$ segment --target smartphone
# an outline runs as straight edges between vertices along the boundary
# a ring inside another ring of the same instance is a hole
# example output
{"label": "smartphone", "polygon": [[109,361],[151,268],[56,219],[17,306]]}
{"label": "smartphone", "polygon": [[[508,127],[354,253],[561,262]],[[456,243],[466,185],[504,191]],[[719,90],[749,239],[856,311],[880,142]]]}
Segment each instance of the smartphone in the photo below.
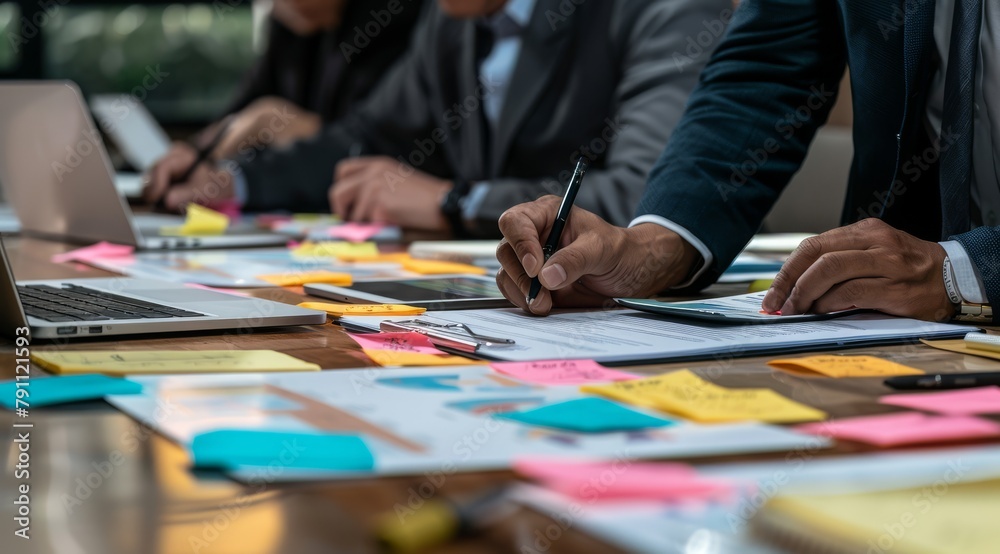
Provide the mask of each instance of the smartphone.
{"label": "smartphone", "polygon": [[431,277],[383,279],[358,281],[349,287],[344,287],[322,284],[305,285],[305,292],[315,296],[350,303],[402,304],[436,310],[478,309],[504,307],[511,307],[510,302],[502,295],[493,278],[477,276],[435,276]]}
{"label": "smartphone", "polygon": [[761,304],[766,292],[760,292],[735,296],[703,300],[676,302],[666,302],[644,299],[615,299],[618,304],[624,307],[665,316],[710,321],[718,323],[741,324],[769,324],[818,321],[857,314],[865,310],[852,309],[830,313],[791,315],[772,314],[761,311]]}

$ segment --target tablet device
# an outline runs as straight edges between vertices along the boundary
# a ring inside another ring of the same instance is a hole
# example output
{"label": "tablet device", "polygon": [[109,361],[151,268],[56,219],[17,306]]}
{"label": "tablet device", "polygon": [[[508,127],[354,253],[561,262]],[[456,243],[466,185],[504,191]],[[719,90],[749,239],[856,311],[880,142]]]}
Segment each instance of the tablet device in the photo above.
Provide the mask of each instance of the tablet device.
{"label": "tablet device", "polygon": [[766,292],[758,292],[749,294],[711,299],[679,302],[664,302],[646,299],[615,299],[618,304],[628,308],[664,316],[712,321],[718,323],[741,324],[768,324],[801,322],[825,320],[859,313],[865,310],[856,309],[820,314],[784,315],[767,313],[761,310],[761,305]]}
{"label": "tablet device", "polygon": [[499,290],[493,278],[477,276],[436,276],[432,277],[385,279],[357,281],[350,287],[341,287],[323,284],[305,285],[305,291],[309,294],[342,302],[355,303],[402,304],[434,310],[478,309],[512,306]]}

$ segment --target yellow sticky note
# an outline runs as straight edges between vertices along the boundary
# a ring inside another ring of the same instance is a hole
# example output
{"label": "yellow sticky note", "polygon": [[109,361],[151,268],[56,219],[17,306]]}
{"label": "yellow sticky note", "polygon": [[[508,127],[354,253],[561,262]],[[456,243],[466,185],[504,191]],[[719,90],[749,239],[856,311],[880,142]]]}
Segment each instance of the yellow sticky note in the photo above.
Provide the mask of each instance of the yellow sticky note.
{"label": "yellow sticky note", "polygon": [[161,229],[161,234],[176,236],[210,236],[223,234],[228,227],[230,221],[228,216],[206,207],[192,203],[187,206],[185,223],[179,227],[165,227]]}
{"label": "yellow sticky note", "polygon": [[258,275],[257,279],[282,287],[300,286],[306,284],[319,283],[330,284],[338,286],[350,286],[353,282],[350,274],[332,272],[323,270],[308,271],[280,274]]}
{"label": "yellow sticky note", "polygon": [[483,268],[466,264],[442,261],[414,259],[413,258],[401,262],[404,269],[412,272],[424,275],[465,274],[470,275],[484,275],[488,272]]}
{"label": "yellow sticky note", "polygon": [[581,387],[582,391],[601,395],[632,404],[656,409],[703,423],[717,423],[743,421],[754,421],[781,423],[822,420],[827,417],[825,413],[789,399],[769,389],[731,389],[718,386],[703,380],[686,369],[672,373],[645,379],[619,382],[607,385],[590,385]]}
{"label": "yellow sticky note", "polygon": [[768,290],[772,285],[774,281],[773,279],[760,279],[752,282],[749,286],[747,292],[750,293],[763,292]]}
{"label": "yellow sticky note", "polygon": [[848,356],[820,355],[800,358],[772,360],[767,364],[773,367],[798,374],[819,374],[834,378],[849,377],[875,377],[905,375],[919,375],[925,372],[900,364],[871,356]]}
{"label": "yellow sticky note", "polygon": [[110,375],[171,374],[259,372],[319,371],[321,366],[303,361],[283,353],[267,350],[178,351],[117,351],[32,351],[32,361],[44,368],[58,374],[83,374],[98,373]]}
{"label": "yellow sticky note", "polygon": [[379,253],[374,255],[347,253],[342,253],[337,256],[339,260],[344,262],[367,263],[393,263],[402,264],[412,259],[408,253],[402,252],[397,253]]}
{"label": "yellow sticky note", "polygon": [[379,255],[378,249],[375,243],[370,242],[360,243],[355,243],[335,241],[326,241],[316,242],[306,241],[301,244],[292,250],[293,256],[310,258],[323,257],[335,257],[339,259],[366,257],[374,257]]}
{"label": "yellow sticky note", "polygon": [[346,304],[337,304],[317,302],[304,302],[297,305],[303,308],[324,311],[331,315],[339,317],[344,316],[400,316],[419,315],[426,312],[426,308],[415,307],[396,304],[382,304],[368,305]]}
{"label": "yellow sticky note", "polygon": [[382,367],[399,366],[419,366],[423,367],[440,366],[482,365],[486,362],[475,361],[458,356],[415,353],[385,350],[363,349],[365,354]]}

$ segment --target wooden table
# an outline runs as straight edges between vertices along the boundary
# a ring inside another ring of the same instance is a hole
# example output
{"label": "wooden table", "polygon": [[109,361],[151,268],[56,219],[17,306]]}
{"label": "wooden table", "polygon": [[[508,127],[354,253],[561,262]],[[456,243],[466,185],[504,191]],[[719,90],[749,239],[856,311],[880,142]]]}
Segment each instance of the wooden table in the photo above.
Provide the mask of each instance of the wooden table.
{"label": "wooden table", "polygon": [[[147,430],[101,401],[59,408],[32,410],[33,438],[31,445],[31,541],[13,538],[13,454],[9,439],[0,448],[7,463],[2,478],[3,552],[26,553],[172,554],[182,552],[217,554],[376,552],[370,531],[374,517],[405,501],[424,478],[390,478],[314,484],[272,485],[255,491],[215,474],[193,474],[184,451],[175,444]],[[329,325],[265,330],[243,335],[232,332],[130,339],[98,339],[70,342],[73,349],[274,349],[333,370],[373,365],[338,327]],[[879,378],[842,380],[797,377],[768,368],[764,357],[638,367],[630,370],[651,374],[685,366],[721,385],[767,387],[838,417],[880,413],[892,410],[873,401],[886,391]],[[49,263],[50,256],[73,248],[64,244],[8,237],[4,242],[18,279],[103,277],[109,274],[84,265]],[[439,552],[522,552],[522,546],[534,549],[535,536],[553,521],[523,509],[490,532],[435,550]],[[1000,370],[1000,362],[939,351],[919,344],[852,350],[882,357],[930,371],[969,371]],[[438,492],[446,496],[471,494],[514,478],[509,471],[452,475]],[[571,528],[547,552],[609,552],[613,548]],[[304,297],[289,290],[263,289],[251,291],[256,296],[293,304]],[[0,378],[11,379],[15,371],[11,343],[0,343]],[[706,459],[706,463],[744,459],[782,459],[784,454]],[[816,455],[833,456],[859,452],[860,446],[842,446]],[[11,412],[0,410],[0,424],[9,429],[15,418]],[[729,286],[708,291],[717,294],[737,294],[741,289]],[[35,350],[63,347],[58,344],[36,344]]]}

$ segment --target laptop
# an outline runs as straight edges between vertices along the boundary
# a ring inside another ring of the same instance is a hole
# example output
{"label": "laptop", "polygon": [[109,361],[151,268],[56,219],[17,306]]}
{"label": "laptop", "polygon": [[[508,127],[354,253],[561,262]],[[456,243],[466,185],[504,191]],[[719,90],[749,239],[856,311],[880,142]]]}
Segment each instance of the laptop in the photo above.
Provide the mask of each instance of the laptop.
{"label": "laptop", "polygon": [[9,202],[19,217],[22,233],[71,242],[88,243],[103,241],[134,246],[139,249],[172,249],[223,248],[285,245],[287,236],[259,231],[251,224],[233,228],[224,235],[205,237],[173,237],[159,234],[162,227],[182,225],[183,218],[156,214],[137,219],[115,187],[115,175],[101,137],[84,102],[79,88],[71,81],[0,83],[0,178]]}
{"label": "laptop", "polygon": [[0,335],[14,337],[20,328],[28,327],[32,339],[65,339],[125,335],[235,329],[239,330],[281,326],[326,324],[326,313],[261,299],[236,296],[208,290],[189,288],[179,284],[126,277],[15,282],[5,250],[0,240]]}

